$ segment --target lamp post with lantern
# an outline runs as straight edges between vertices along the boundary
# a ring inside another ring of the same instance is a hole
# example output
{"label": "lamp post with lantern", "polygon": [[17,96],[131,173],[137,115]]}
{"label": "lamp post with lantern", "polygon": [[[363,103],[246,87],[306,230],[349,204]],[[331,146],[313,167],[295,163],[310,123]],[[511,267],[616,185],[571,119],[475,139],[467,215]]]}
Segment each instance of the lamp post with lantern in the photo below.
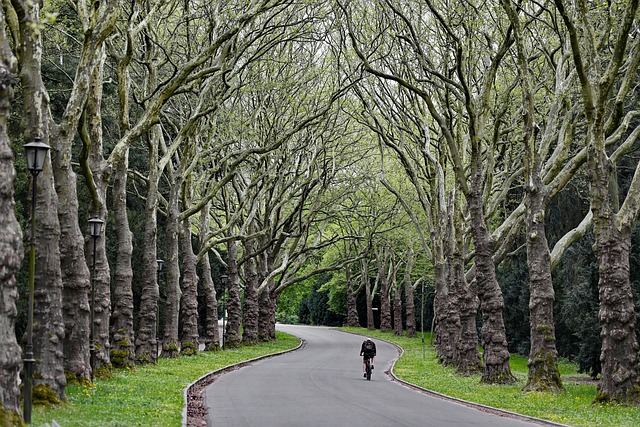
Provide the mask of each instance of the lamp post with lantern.
{"label": "lamp post with lantern", "polygon": [[31,223],[30,238],[30,256],[28,292],[27,340],[23,362],[25,367],[24,401],[23,418],[26,423],[31,422],[34,365],[35,361],[33,351],[33,319],[35,276],[35,225],[37,182],[37,176],[43,170],[46,156],[50,148],[47,144],[41,142],[41,138],[35,138],[33,142],[24,145],[27,161],[27,167],[32,177]]}
{"label": "lamp post with lantern", "polygon": [[95,326],[94,321],[95,299],[95,278],[96,256],[96,243],[97,239],[101,234],[104,221],[98,218],[92,218],[88,220],[90,227],[90,234],[93,239],[92,264],[91,275],[91,288],[90,311],[90,355],[91,377],[92,382],[94,378],[94,371],[96,367],[95,352]]}

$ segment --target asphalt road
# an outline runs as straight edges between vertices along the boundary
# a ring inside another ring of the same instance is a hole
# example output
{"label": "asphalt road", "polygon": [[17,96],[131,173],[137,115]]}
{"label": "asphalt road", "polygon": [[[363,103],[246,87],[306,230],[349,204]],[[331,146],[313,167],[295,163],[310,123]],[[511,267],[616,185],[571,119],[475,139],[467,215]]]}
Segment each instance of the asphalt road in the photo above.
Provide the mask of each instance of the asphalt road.
{"label": "asphalt road", "polygon": [[363,427],[386,426],[470,426],[513,427],[538,425],[481,411],[461,404],[426,395],[391,380],[384,372],[390,368],[398,353],[394,346],[374,339],[378,352],[371,381],[363,379],[362,362],[359,352],[363,337],[322,327],[278,325],[278,329],[304,339],[307,343],[302,349],[253,364],[224,375],[206,388],[206,403],[208,411],[207,427],[255,426],[260,427],[311,426]]}

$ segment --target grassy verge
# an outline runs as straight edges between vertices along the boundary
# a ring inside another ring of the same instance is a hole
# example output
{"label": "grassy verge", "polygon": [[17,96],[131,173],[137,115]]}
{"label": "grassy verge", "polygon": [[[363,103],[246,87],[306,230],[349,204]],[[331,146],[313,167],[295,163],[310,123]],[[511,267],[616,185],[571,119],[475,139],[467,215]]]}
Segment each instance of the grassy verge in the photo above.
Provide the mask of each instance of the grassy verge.
{"label": "grassy verge", "polygon": [[277,331],[277,341],[217,352],[205,352],[193,357],[182,357],[175,359],[160,359],[159,364],[138,367],[135,371],[118,371],[109,380],[96,380],[92,386],[71,385],[67,387],[67,403],[56,407],[34,407],[31,426],[41,426],[54,420],[63,427],[120,426],[168,427],[182,425],[183,390],[191,383],[207,373],[232,364],[296,347],[301,341],[297,338]]}
{"label": "grassy verge", "polygon": [[455,369],[444,367],[437,362],[434,349],[429,346],[429,337],[425,338],[426,343],[424,348],[420,338],[397,337],[390,333],[382,333],[361,328],[340,328],[343,330],[363,334],[395,343],[404,349],[404,354],[396,364],[394,370],[395,375],[405,381],[436,392],[461,399],[573,426],[599,426],[634,427],[640,426],[640,408],[634,408],[617,405],[596,405],[592,403],[596,393],[596,385],[584,383],[589,377],[577,373],[577,367],[565,361],[560,361],[560,369],[565,390],[559,394],[532,392],[526,393],[521,391],[527,379],[527,359],[519,356],[511,356],[511,368],[518,381],[514,386],[485,385],[480,383],[480,375],[469,377],[463,377],[456,374]]}

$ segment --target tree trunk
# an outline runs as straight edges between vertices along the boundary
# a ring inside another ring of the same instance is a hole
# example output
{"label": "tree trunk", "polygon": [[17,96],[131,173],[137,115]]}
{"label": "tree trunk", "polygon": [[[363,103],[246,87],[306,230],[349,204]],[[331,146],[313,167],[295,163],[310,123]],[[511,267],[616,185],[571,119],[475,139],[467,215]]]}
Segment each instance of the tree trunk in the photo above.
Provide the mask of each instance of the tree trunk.
{"label": "tree trunk", "polygon": [[388,278],[386,273],[387,263],[390,262],[387,254],[387,250],[384,250],[384,254],[378,257],[378,277],[380,284],[380,332],[387,332],[391,330],[391,308],[389,294],[389,285]]}
{"label": "tree trunk", "polygon": [[180,185],[178,184],[179,174],[170,172],[171,182],[169,193],[165,231],[166,253],[165,265],[166,271],[164,286],[165,290],[164,321],[163,335],[161,344],[162,348],[161,355],[167,358],[174,358],[178,356],[180,351],[179,340],[179,324],[180,304],[182,293],[180,286],[179,247],[179,203]]}
{"label": "tree trunk", "polygon": [[234,239],[227,243],[228,258],[227,263],[227,268],[228,282],[226,308],[228,313],[226,325],[226,329],[224,332],[224,347],[236,347],[240,345],[242,337],[240,330],[241,313],[240,290],[240,281],[237,263],[237,243]]}
{"label": "tree trunk", "polygon": [[551,262],[545,227],[545,198],[544,187],[537,173],[532,179],[525,202],[528,208],[527,231],[527,261],[530,284],[530,337],[531,345],[528,363],[529,370],[527,383],[523,389],[527,391],[559,391],[563,388],[558,367],[553,308],[555,297],[551,274]]}
{"label": "tree trunk", "polygon": [[[15,335],[15,326],[17,310],[16,303],[18,295],[16,283],[16,275],[23,259],[22,233],[14,211],[15,206],[13,185],[15,174],[13,163],[13,156],[7,131],[7,122],[11,114],[10,109],[13,96],[14,73],[18,67],[7,41],[4,26],[0,24],[0,231],[0,266],[0,322],[0,335],[3,339],[3,350],[0,354],[0,419],[7,420],[9,425],[21,425],[19,397],[20,391],[18,383],[19,378],[21,350]],[[0,7],[0,22],[4,22],[4,9]]]}
{"label": "tree trunk", "polygon": [[366,260],[363,259],[361,262],[361,269],[362,267],[361,277],[362,283],[365,289],[365,297],[367,317],[367,330],[374,330],[375,326],[373,312],[373,301],[374,295],[371,288],[369,281],[368,265]]}
{"label": "tree trunk", "polygon": [[112,365],[117,368],[132,368],[135,364],[135,345],[133,313],[134,308],[132,287],[133,273],[132,265],[133,243],[132,233],[129,226],[126,202],[127,189],[128,149],[121,161],[114,168],[114,177],[112,194],[113,206],[113,227],[116,238],[116,262],[114,276],[114,283],[112,325],[113,347],[110,354]]}
{"label": "tree trunk", "polygon": [[604,402],[612,401],[637,405],[640,400],[640,389],[638,359],[638,343],[636,337],[636,318],[634,298],[629,279],[629,253],[631,245],[630,229],[625,227],[621,230],[611,227],[607,232],[599,235],[594,248],[599,260],[599,296],[600,302],[599,319],[602,326],[601,336],[602,344],[600,359],[602,367],[601,376],[595,401]]}
{"label": "tree trunk", "polygon": [[345,274],[346,283],[347,291],[347,326],[352,327],[359,327],[359,321],[357,307],[357,294],[354,289],[354,284],[351,277],[351,268],[347,266]]}
{"label": "tree trunk", "polygon": [[395,283],[393,287],[394,301],[394,305],[393,316],[394,320],[393,323],[394,331],[394,335],[399,336],[403,336],[402,305],[402,300],[401,283]]}
{"label": "tree trunk", "polygon": [[504,301],[496,277],[491,248],[490,237],[486,224],[484,213],[482,194],[483,183],[481,159],[478,150],[474,157],[471,191],[467,196],[475,251],[476,281],[483,321],[482,330],[482,337],[484,348],[483,356],[485,365],[481,382],[495,384],[511,384],[516,380],[511,372],[509,362],[509,354],[503,317]]}
{"label": "tree trunk", "polygon": [[62,312],[62,298],[63,286],[58,253],[60,231],[57,215],[52,214],[57,210],[58,199],[55,193],[50,161],[38,178],[38,189],[36,215],[36,266],[33,321],[33,328],[34,356],[35,360],[33,398],[33,404],[56,403],[66,400],[65,390],[66,382],[63,357],[64,322]]}
{"label": "tree trunk", "polygon": [[[206,312],[205,319],[205,335],[204,339],[205,347],[205,351],[218,350],[220,347],[220,340],[218,322],[217,297],[214,282],[212,276],[211,266],[208,251],[201,256],[199,263],[202,280]],[[202,248],[206,245],[206,241],[209,231],[209,203],[203,209],[200,216],[200,247]]]}
{"label": "tree trunk", "polygon": [[482,366],[478,345],[477,323],[476,322],[478,303],[474,283],[467,285],[465,273],[465,246],[463,230],[463,215],[460,209],[455,207],[459,205],[454,202],[454,222],[455,244],[453,248],[452,263],[453,278],[458,295],[459,319],[460,323],[459,338],[456,345],[456,367],[458,372],[466,376],[474,374],[480,370]]}
{"label": "tree trunk", "polygon": [[157,327],[157,311],[159,299],[159,291],[157,279],[157,215],[158,193],[158,146],[159,136],[156,134],[160,132],[157,126],[150,132],[149,145],[149,166],[147,195],[145,209],[145,225],[143,241],[142,274],[140,280],[142,284],[139,312],[139,325],[136,340],[136,359],[138,363],[154,363],[157,359],[156,331]]}
{"label": "tree trunk", "polygon": [[[110,330],[111,304],[111,274],[106,252],[107,221],[108,219],[106,197],[110,176],[103,155],[103,139],[101,114],[103,76],[105,56],[102,52],[91,78],[89,96],[87,100],[86,113],[88,132],[84,134],[84,122],[81,126],[81,138],[84,144],[81,156],[81,164],[89,192],[92,196],[89,214],[89,218],[98,218],[104,221],[100,237],[96,239],[96,269],[92,272],[95,289],[94,323],[96,358],[96,369],[111,370],[112,366],[110,358],[111,351]],[[84,250],[88,260],[92,260],[93,254],[93,239],[89,238]],[[87,159],[86,165],[83,161],[86,153]]]}
{"label": "tree trunk", "polygon": [[413,287],[411,281],[411,274],[415,261],[414,253],[410,249],[404,274],[404,282],[405,301],[406,333],[407,337],[416,337],[416,324],[415,305]]}
{"label": "tree trunk", "polygon": [[[275,301],[272,292],[274,285],[272,278],[259,294],[259,320],[258,331],[260,341],[270,341],[275,339]],[[266,278],[273,269],[273,260],[267,252],[263,257],[260,258],[263,263],[260,269],[260,273],[262,278],[261,283]]]}
{"label": "tree trunk", "polygon": [[183,294],[181,302],[182,333],[181,340],[181,354],[188,355],[194,355],[198,353],[199,349],[198,314],[197,288],[198,284],[198,278],[196,269],[197,259],[193,251],[191,236],[190,222],[188,218],[182,221],[181,241],[183,250],[182,265],[182,285]]}
{"label": "tree trunk", "polygon": [[270,293],[268,289],[264,288],[258,295],[259,299],[258,314],[258,332],[259,340],[263,342],[270,341],[269,330],[269,309],[271,302]]}
{"label": "tree trunk", "polygon": [[444,256],[443,242],[433,244],[433,254],[435,258],[433,262],[434,268],[434,287],[435,291],[434,300],[434,317],[435,321],[434,330],[435,336],[434,343],[439,361],[445,365],[451,365],[454,361],[454,343],[448,319],[450,308],[450,293],[447,272],[447,267]]}
{"label": "tree trunk", "polygon": [[[60,226],[58,218],[58,202],[53,175],[51,156],[47,155],[44,170],[37,176],[36,212],[35,216],[36,226],[35,236],[30,235],[28,239],[34,239],[36,250],[33,319],[33,342],[38,344],[33,346],[34,372],[33,403],[58,403],[66,398],[64,388],[66,384],[63,355],[64,325],[62,310],[62,295],[63,289],[60,259]],[[18,48],[20,52],[20,75],[23,91],[23,117],[22,128],[25,141],[32,141],[36,137],[40,137],[43,143],[50,145],[48,97],[41,75],[42,48],[39,3],[12,1],[19,18],[21,44]]]}
{"label": "tree trunk", "polygon": [[[256,257],[247,258],[244,264],[244,279],[245,281],[244,296],[243,331],[242,341],[246,344],[252,344],[258,342],[258,298],[257,289],[259,285],[259,277]],[[249,254],[253,252],[253,242],[248,240],[245,244],[245,254]]]}

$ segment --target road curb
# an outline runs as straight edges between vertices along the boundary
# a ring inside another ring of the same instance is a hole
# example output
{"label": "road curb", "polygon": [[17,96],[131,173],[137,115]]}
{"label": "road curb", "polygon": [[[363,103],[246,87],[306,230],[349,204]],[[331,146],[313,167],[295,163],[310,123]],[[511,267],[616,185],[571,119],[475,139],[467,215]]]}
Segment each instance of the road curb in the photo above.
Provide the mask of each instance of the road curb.
{"label": "road curb", "polygon": [[302,339],[298,338],[300,341],[299,345],[291,349],[285,350],[278,352],[261,356],[234,364],[229,365],[208,373],[202,376],[188,385],[183,391],[182,427],[187,427],[188,423],[189,405],[190,403],[189,394],[194,388],[202,383],[211,383],[219,376],[256,362],[262,360],[299,350],[305,346],[306,346],[306,341]]}

